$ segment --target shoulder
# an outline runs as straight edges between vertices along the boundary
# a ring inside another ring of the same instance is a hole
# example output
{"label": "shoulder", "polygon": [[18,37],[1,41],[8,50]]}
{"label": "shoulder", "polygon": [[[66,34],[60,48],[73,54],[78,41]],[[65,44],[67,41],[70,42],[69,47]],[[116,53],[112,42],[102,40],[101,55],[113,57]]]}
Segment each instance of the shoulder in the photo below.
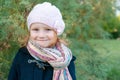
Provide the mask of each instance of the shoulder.
{"label": "shoulder", "polygon": [[19,48],[18,52],[25,53],[29,53],[26,46],[22,46],[24,47]]}
{"label": "shoulder", "polygon": [[25,59],[32,58],[28,51],[26,47],[25,46],[20,48],[19,48],[17,53],[16,54],[14,58],[14,61],[18,63],[25,60]]}
{"label": "shoulder", "polygon": [[26,46],[19,48],[17,54],[16,55],[20,56],[25,55],[23,56],[28,55],[29,55],[29,52]]}
{"label": "shoulder", "polygon": [[17,57],[17,58],[25,55],[29,55],[27,54],[29,53],[26,47],[25,46],[20,48],[19,48],[17,52],[15,57]]}
{"label": "shoulder", "polygon": [[70,73],[73,79],[74,80],[76,80],[76,74],[74,73],[76,73],[75,69],[75,65],[74,60],[75,62],[76,58],[77,57],[73,56],[71,61],[68,67]]}
{"label": "shoulder", "polygon": [[75,61],[76,59],[76,57],[74,56],[72,56],[72,60],[70,61]]}
{"label": "shoulder", "polygon": [[75,63],[76,57],[74,56],[73,55],[71,61],[69,65],[70,67],[72,64],[72,67]]}
{"label": "shoulder", "polygon": [[72,59],[68,67],[74,67],[75,66],[75,62],[76,58],[75,56],[72,56]]}

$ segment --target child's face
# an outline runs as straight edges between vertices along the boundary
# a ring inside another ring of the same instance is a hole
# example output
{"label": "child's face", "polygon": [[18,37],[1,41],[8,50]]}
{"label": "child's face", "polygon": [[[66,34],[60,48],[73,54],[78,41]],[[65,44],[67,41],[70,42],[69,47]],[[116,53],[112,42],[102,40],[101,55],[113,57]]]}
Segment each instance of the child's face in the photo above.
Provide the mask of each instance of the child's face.
{"label": "child's face", "polygon": [[30,38],[33,42],[34,41],[40,45],[40,46],[45,48],[52,47],[56,44],[57,40],[57,34],[53,29],[48,26],[44,24],[39,23],[35,23],[31,25],[30,30]]}

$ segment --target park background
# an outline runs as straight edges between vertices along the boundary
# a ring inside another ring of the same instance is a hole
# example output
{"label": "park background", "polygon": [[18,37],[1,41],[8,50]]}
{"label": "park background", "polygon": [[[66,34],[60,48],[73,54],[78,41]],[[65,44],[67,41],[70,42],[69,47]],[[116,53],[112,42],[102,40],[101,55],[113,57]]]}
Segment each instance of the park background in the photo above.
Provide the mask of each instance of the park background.
{"label": "park background", "polygon": [[120,80],[120,16],[118,13],[116,17],[116,10],[119,10],[120,8],[118,4],[116,6],[116,0],[0,0],[0,80],[7,80],[7,78],[11,64],[12,61],[18,49],[23,45],[22,43],[27,35],[26,18],[29,12],[35,4],[41,3],[45,1],[48,1],[55,5],[61,10],[66,26],[65,32],[60,37],[65,39],[66,40],[70,43],[69,47],[72,49],[73,55],[77,58],[75,62],[76,68],[76,72],[77,80]]}

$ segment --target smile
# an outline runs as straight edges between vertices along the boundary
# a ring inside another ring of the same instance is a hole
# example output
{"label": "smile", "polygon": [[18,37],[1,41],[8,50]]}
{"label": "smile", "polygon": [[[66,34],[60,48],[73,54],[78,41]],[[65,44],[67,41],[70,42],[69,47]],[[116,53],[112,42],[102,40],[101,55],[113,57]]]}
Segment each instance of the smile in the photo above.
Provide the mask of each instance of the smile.
{"label": "smile", "polygon": [[37,40],[40,41],[49,41],[47,40]]}

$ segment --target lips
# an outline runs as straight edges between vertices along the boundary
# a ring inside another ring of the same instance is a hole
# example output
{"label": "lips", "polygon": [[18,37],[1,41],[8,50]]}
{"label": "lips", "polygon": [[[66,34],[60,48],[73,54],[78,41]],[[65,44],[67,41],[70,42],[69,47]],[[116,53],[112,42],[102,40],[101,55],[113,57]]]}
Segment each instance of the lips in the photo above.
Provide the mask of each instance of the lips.
{"label": "lips", "polygon": [[49,41],[47,40],[36,40],[39,41]]}

